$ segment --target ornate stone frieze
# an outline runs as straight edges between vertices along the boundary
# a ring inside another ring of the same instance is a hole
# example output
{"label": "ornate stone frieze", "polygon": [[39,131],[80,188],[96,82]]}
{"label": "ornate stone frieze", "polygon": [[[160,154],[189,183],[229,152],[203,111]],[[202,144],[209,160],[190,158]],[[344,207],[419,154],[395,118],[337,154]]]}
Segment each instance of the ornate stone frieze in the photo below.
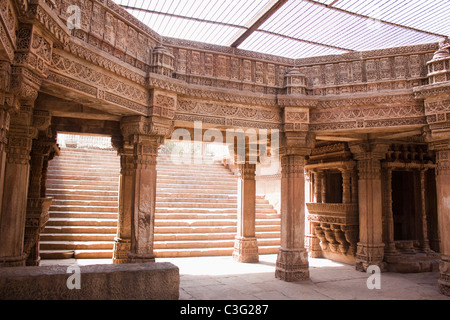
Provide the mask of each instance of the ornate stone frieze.
{"label": "ornate stone frieze", "polygon": [[346,203],[348,204],[340,203],[306,203],[309,212],[308,219],[313,222],[326,223],[344,225],[358,225],[358,207],[357,203]]}
{"label": "ornate stone frieze", "polygon": [[2,52],[4,52],[7,59],[11,62],[14,57],[14,53],[16,45],[16,32],[18,20],[14,12],[13,6],[11,1],[6,0],[1,2],[0,7],[0,56],[2,56]]}

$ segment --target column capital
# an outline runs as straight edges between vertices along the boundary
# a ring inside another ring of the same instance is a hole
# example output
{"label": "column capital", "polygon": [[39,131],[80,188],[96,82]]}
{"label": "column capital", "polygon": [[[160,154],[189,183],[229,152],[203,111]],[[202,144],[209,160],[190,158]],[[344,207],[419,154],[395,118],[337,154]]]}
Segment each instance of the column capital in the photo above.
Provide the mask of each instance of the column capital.
{"label": "column capital", "polygon": [[311,151],[314,147],[315,143],[315,137],[312,133],[305,131],[300,131],[298,132],[286,132],[282,133],[281,137],[280,146],[279,152],[280,156],[289,155],[297,155],[305,157],[310,155]]}
{"label": "column capital", "polygon": [[381,168],[380,161],[385,159],[387,153],[389,149],[389,144],[384,142],[366,141],[362,141],[360,142],[350,142],[349,147],[354,157],[357,161],[357,165],[360,179],[379,179],[381,176]]}
{"label": "column capital", "polygon": [[144,142],[152,137],[160,139],[161,142],[166,137],[170,135],[173,129],[173,125],[172,121],[161,121],[152,117],[136,116],[128,116],[122,118],[120,126],[124,140],[125,141],[129,141],[131,143],[139,143]]}

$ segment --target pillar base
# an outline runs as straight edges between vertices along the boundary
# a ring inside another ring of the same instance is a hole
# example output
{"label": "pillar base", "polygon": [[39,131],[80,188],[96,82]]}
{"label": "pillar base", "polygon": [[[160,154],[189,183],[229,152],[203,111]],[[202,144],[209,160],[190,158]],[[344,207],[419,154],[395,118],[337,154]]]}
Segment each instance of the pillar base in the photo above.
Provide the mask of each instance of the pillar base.
{"label": "pillar base", "polygon": [[0,266],[1,268],[6,267],[19,267],[26,266],[26,257],[24,253],[23,255],[16,257],[0,257]]}
{"label": "pillar base", "polygon": [[128,263],[138,263],[155,262],[155,258],[156,258],[154,254],[137,254],[129,252],[128,255]]}
{"label": "pillar base", "polygon": [[439,266],[440,272],[440,279],[438,280],[438,284],[439,290],[443,295],[450,296],[450,257],[442,255],[441,257],[441,261]]}
{"label": "pillar base", "polygon": [[306,249],[288,249],[280,248],[278,254],[277,258],[275,276],[276,278],[284,281],[291,282],[305,280],[309,280],[309,269],[308,254]]}
{"label": "pillar base", "polygon": [[386,271],[386,264],[387,263],[383,262],[384,256],[384,244],[376,245],[357,243],[357,251],[355,261],[356,270],[366,272],[369,266],[378,266],[381,271]]}
{"label": "pillar base", "polygon": [[251,238],[247,237],[236,237],[234,244],[233,259],[238,262],[247,263],[257,263],[259,260],[258,248],[257,239],[252,237]]}
{"label": "pillar base", "polygon": [[114,245],[113,258],[113,264],[117,264],[128,263],[128,254],[130,250],[131,245],[131,241],[130,240],[120,239],[116,238],[115,241]]}

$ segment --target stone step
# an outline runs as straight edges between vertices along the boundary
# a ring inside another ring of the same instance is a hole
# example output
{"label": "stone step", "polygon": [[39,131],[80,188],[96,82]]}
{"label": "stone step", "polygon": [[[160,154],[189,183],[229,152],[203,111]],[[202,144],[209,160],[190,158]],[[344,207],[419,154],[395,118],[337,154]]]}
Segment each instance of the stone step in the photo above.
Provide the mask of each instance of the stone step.
{"label": "stone step", "polygon": [[[234,248],[234,239],[227,240],[222,239],[218,240],[207,240],[173,241],[154,241],[154,249],[184,249],[207,248]],[[265,246],[279,246],[280,242],[280,239],[257,239],[258,245]]]}
{"label": "stone step", "polygon": [[113,190],[92,190],[86,189],[82,190],[69,188],[55,188],[49,187],[47,184],[47,193],[46,191],[47,196],[52,197],[63,195],[64,196],[113,196],[117,198],[119,194],[118,189],[119,188],[117,188]]}
{"label": "stone step", "polygon": [[[118,204],[118,192],[116,192],[112,195],[91,195],[69,194],[63,194],[65,193],[57,194],[53,194],[53,199],[54,199],[52,203],[55,203],[55,201],[65,202],[66,201],[78,201],[79,203],[86,202],[94,201],[95,202],[114,202]],[[47,191],[47,196],[49,193],[47,189]]]}
{"label": "stone step", "polygon": [[[41,255],[42,259],[60,257],[93,258],[112,258],[113,243],[117,233],[118,200],[119,194],[120,160],[115,151],[94,150],[96,151],[64,148],[61,156],[50,162],[47,185],[47,196],[54,198],[50,213],[50,218],[41,236]],[[237,228],[237,177],[220,163],[207,162],[176,166],[169,155],[160,155],[157,160],[157,195],[155,219],[155,256],[191,256],[232,254]],[[261,240],[260,254],[278,252],[280,232],[280,216],[263,196],[256,196],[256,237]]]}
{"label": "stone step", "polygon": [[[204,213],[198,214],[200,213],[155,213],[155,219],[159,219],[163,220],[167,219],[171,220],[198,219],[237,219],[237,213],[225,213],[217,214],[219,213],[212,214]],[[280,218],[279,214],[274,214],[256,213],[256,221],[261,220],[269,220],[274,221],[274,224],[279,224]]]}
{"label": "stone step", "polygon": [[68,259],[72,258],[79,259],[112,259],[113,254],[112,250],[103,250],[97,249],[95,250],[41,250],[40,253],[41,259]]}
{"label": "stone step", "polygon": [[76,188],[80,186],[94,186],[92,187],[101,186],[110,187],[114,188],[118,191],[118,179],[113,181],[109,180],[103,180],[105,181],[93,179],[92,180],[76,179],[48,179],[46,184],[50,187],[53,187],[58,186],[58,188],[71,188],[75,187]]}
{"label": "stone step", "polygon": [[164,183],[165,184],[169,184],[174,182],[175,181],[179,184],[209,184],[232,185],[237,185],[237,181],[238,180],[233,177],[219,177],[215,178],[211,177],[206,177],[202,179],[201,179],[197,177],[186,178],[178,177],[162,177],[158,175],[157,179],[157,183],[160,184]]}
{"label": "stone step", "polygon": [[[156,207],[155,212],[156,213],[195,213],[202,214],[204,213],[215,214],[232,213],[237,214],[237,208],[211,208],[207,209],[203,208],[170,208]],[[256,209],[258,213],[276,213],[278,212],[274,209],[258,208]]]}
{"label": "stone step", "polygon": [[106,219],[118,219],[118,213],[116,212],[110,212],[112,213],[106,212],[89,212],[91,211],[86,212],[66,211],[51,211],[49,212],[50,216],[50,220],[54,218],[66,219],[77,218],[85,218]]}
{"label": "stone step", "polygon": [[92,206],[101,206],[114,207],[118,207],[119,203],[117,198],[109,197],[112,199],[110,200],[109,201],[107,197],[103,198],[97,197],[97,199],[91,199],[91,200],[80,198],[82,199],[53,199],[52,204],[52,206],[81,206],[85,207]]}
{"label": "stone step", "polygon": [[[212,256],[230,256],[233,252],[233,248],[210,248],[202,249],[198,248],[198,249],[187,250],[169,249],[159,249],[154,251],[156,258],[177,257],[189,257]],[[258,247],[258,254],[276,254],[279,250],[279,246],[270,246],[268,247]]]}
{"label": "stone step", "polygon": [[100,213],[104,212],[111,213],[117,213],[118,211],[118,206],[87,206],[89,207],[81,206],[65,206],[51,205],[50,210],[52,212],[64,211],[65,212],[91,212]]}
{"label": "stone step", "polygon": [[106,226],[117,227],[117,219],[101,218],[50,218],[45,226],[93,226],[102,227]]}
{"label": "stone step", "polygon": [[[156,207],[159,208],[230,208],[237,209],[238,205],[235,201],[231,200],[230,202],[212,202],[201,200],[197,200],[186,202],[178,202],[172,201],[174,202],[160,201],[157,196]],[[270,209],[274,208],[270,204],[260,203],[256,202],[255,208]]]}
{"label": "stone step", "polygon": [[99,183],[98,184],[86,183],[80,184],[58,183],[47,182],[47,187],[51,189],[64,189],[64,191],[74,190],[73,191],[73,192],[82,191],[80,190],[90,191],[92,195],[93,194],[97,194],[97,191],[114,191],[118,192],[118,185],[107,185]]}
{"label": "stone step", "polygon": [[119,178],[119,173],[112,173],[108,172],[103,174],[98,172],[93,173],[87,172],[83,174],[70,174],[66,172],[61,174],[59,173],[49,172],[47,176],[47,180],[62,180],[75,181],[79,180],[88,181],[109,181],[117,183],[117,181]]}
{"label": "stone step", "polygon": [[92,233],[113,234],[117,234],[117,224],[113,226],[81,226],[77,225],[73,226],[61,225],[51,225],[46,224],[44,231],[46,232],[41,233],[41,236],[48,233],[51,234],[61,233],[64,234],[85,234]]}
{"label": "stone step", "polygon": [[81,233],[70,234],[58,233],[46,233],[41,235],[40,240],[45,242],[54,241],[114,241],[116,234],[93,233],[89,233],[85,234]]}
{"label": "stone step", "polygon": [[[197,240],[216,240],[223,239],[234,240],[236,236],[235,232],[223,232],[219,233],[179,233],[155,234],[154,241],[176,241]],[[280,239],[280,232],[276,231],[269,231],[265,232],[256,232],[255,234],[257,238],[276,238]]]}
{"label": "stone step", "polygon": [[[237,229],[237,225],[235,223],[234,225],[210,226],[155,226],[155,234],[170,234],[174,233],[178,234],[201,233],[228,233],[232,232],[232,233],[236,234]],[[256,225],[255,228],[256,232],[279,232],[282,228],[278,225]]]}
{"label": "stone step", "polygon": [[114,241],[40,241],[40,249],[45,250],[91,250],[95,249],[112,250],[114,246]]}
{"label": "stone step", "polygon": [[202,194],[206,196],[221,195],[235,195],[237,192],[237,190],[229,189],[198,189],[176,188],[165,188],[157,187],[157,194],[166,193],[172,193],[174,197],[178,197],[179,195],[186,196],[186,194]]}

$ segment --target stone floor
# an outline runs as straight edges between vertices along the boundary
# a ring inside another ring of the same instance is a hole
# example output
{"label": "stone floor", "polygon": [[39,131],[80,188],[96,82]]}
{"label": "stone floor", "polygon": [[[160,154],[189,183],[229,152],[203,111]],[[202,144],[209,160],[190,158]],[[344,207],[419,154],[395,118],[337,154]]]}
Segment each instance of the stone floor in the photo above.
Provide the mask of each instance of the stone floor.
{"label": "stone floor", "polygon": [[[261,255],[259,263],[251,264],[236,263],[229,257],[159,258],[159,262],[168,261],[178,266],[180,270],[180,300],[397,300],[450,300],[450,298],[440,294],[437,287],[438,272],[415,274],[381,273],[380,279],[381,289],[368,289],[367,282],[370,275],[366,273],[356,271],[353,266],[334,262],[324,259],[310,259],[310,280],[300,282],[288,283],[275,279],[274,275],[276,255]],[[43,260],[40,265],[76,263],[80,264],[111,263],[111,260]]]}

